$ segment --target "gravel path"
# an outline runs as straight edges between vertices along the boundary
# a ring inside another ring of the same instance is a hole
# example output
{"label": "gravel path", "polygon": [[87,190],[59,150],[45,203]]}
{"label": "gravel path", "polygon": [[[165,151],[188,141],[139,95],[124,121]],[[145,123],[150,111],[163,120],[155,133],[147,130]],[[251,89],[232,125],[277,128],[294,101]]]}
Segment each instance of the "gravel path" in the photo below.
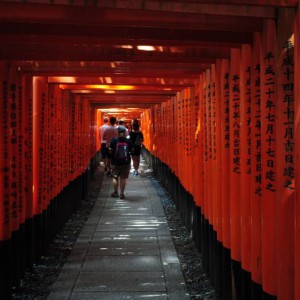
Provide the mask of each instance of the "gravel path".
{"label": "gravel path", "polygon": [[[81,204],[79,209],[70,219],[59,233],[51,245],[47,256],[43,256],[39,264],[34,265],[31,269],[26,271],[24,278],[20,283],[20,287],[15,287],[12,299],[22,299],[39,300],[46,299],[51,289],[52,284],[56,281],[61,269],[89,215],[91,211],[99,193],[103,176],[103,168],[99,168],[96,172],[90,186],[88,194]],[[211,286],[202,266],[202,259],[188,233],[172,200],[166,191],[153,176],[151,172],[147,172],[144,176],[148,176],[157,190],[163,205],[170,230],[174,243],[181,265],[188,291],[192,299],[211,300],[215,299],[215,291]]]}

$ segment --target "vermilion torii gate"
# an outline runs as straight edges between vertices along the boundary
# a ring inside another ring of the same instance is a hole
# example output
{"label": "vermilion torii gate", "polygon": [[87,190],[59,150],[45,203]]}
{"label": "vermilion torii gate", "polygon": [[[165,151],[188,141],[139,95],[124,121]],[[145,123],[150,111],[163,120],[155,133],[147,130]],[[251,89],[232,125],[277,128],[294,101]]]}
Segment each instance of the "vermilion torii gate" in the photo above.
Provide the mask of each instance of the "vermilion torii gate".
{"label": "vermilion torii gate", "polygon": [[[201,1],[98,1],[90,3],[42,0],[38,3],[0,2],[0,76],[1,80],[0,175],[0,289],[5,298],[10,292],[10,286],[22,278],[25,268],[39,258],[65,219],[77,206],[80,199],[69,195],[82,195],[86,191],[91,172],[99,160],[99,128],[104,114],[117,114],[140,118],[145,139],[145,152],[162,181],[168,179],[166,185],[173,196],[206,260],[206,266],[214,283],[224,299],[231,299],[236,295],[242,299],[300,299],[300,264],[298,256],[300,252],[299,207],[299,90],[299,1],[222,1],[213,0]],[[228,289],[233,279],[234,290]]]}

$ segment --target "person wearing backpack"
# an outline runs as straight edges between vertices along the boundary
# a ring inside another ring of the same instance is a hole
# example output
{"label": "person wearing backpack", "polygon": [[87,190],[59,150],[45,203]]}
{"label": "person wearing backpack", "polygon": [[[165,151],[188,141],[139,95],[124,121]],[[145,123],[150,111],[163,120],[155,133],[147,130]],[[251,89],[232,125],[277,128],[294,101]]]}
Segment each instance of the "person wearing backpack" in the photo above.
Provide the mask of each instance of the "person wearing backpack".
{"label": "person wearing backpack", "polygon": [[[116,117],[110,117],[109,121],[110,123],[110,125],[106,127],[104,131],[103,132],[103,140],[105,140],[107,149],[110,149],[109,148],[110,143],[113,138],[118,136],[117,128],[115,124],[116,124]],[[107,167],[106,175],[111,176],[111,154],[108,150],[107,159],[107,163],[106,167]]]}
{"label": "person wearing backpack", "polygon": [[118,126],[118,137],[113,138],[110,144],[109,149],[111,153],[112,175],[113,179],[113,184],[114,192],[110,195],[113,197],[119,197],[118,188],[119,190],[119,180],[120,182],[120,199],[125,199],[124,193],[126,185],[126,180],[129,176],[131,164],[131,153],[133,150],[133,146],[130,140],[126,138],[126,128],[123,126]]}
{"label": "person wearing backpack", "polygon": [[132,155],[133,165],[134,169],[133,174],[134,176],[138,176],[139,172],[138,171],[140,162],[140,158],[142,143],[144,140],[143,133],[139,130],[139,126],[138,122],[133,122],[132,127],[133,127],[133,131],[130,132],[130,139],[133,145],[134,149]]}

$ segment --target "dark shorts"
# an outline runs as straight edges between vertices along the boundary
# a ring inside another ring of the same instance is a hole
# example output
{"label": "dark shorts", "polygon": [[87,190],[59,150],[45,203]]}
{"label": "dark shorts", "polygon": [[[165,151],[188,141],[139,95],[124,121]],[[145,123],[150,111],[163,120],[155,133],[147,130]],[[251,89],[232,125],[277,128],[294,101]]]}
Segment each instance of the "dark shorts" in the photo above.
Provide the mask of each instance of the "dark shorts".
{"label": "dark shorts", "polygon": [[118,177],[127,179],[129,176],[131,165],[113,165],[112,170],[112,176],[116,178]]}
{"label": "dark shorts", "polygon": [[136,146],[134,146],[134,150],[132,154],[132,155],[136,156],[140,156],[141,152],[141,146],[134,145]]}
{"label": "dark shorts", "polygon": [[102,158],[110,158],[110,155],[108,147],[107,148],[106,143],[102,143],[101,146],[101,152]]}

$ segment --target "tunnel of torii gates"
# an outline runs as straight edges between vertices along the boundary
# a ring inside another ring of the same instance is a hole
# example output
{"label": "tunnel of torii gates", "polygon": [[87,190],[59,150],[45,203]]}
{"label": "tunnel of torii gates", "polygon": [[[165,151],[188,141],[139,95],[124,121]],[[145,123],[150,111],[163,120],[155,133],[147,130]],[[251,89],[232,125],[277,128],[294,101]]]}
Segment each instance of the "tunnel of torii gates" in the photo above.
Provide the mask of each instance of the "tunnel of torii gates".
{"label": "tunnel of torii gates", "polygon": [[[253,42],[230,49],[230,57],[217,59],[200,73],[192,85],[182,88],[160,103],[143,106],[142,100],[128,105],[117,101],[99,105],[84,90],[99,90],[117,94],[118,89],[125,89],[133,93],[143,89],[130,86],[76,85],[63,76],[54,76],[20,68],[1,55],[0,68],[0,114],[1,118],[0,135],[0,298],[4,299],[13,285],[24,275],[25,268],[38,261],[58,231],[75,209],[88,188],[91,177],[100,160],[99,128],[102,124],[104,116],[114,116],[128,120],[138,117],[145,138],[143,154],[156,175],[172,196],[203,257],[205,266],[212,282],[223,299],[239,298],[244,299],[300,299],[300,160],[300,98],[299,87],[300,63],[299,12],[295,11],[294,17],[288,19],[289,26],[282,29],[274,19],[264,21],[262,31],[253,33]],[[156,86],[156,91],[163,90],[163,86]]]}

